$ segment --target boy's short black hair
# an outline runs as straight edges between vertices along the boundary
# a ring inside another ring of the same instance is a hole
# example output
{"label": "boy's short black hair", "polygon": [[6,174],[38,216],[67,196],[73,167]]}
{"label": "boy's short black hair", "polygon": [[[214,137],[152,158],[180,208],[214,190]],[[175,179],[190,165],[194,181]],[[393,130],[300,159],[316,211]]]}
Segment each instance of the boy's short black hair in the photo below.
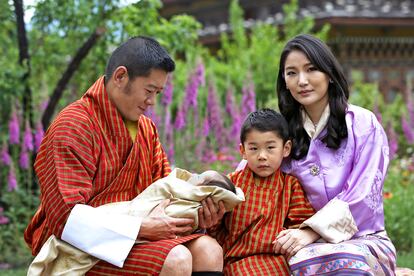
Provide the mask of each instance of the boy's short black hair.
{"label": "boy's short black hair", "polygon": [[279,113],[274,110],[268,108],[264,108],[250,113],[245,120],[242,126],[240,136],[240,140],[243,146],[246,139],[247,134],[252,130],[256,130],[262,132],[273,132],[279,137],[286,143],[290,139],[289,135],[289,131],[287,122],[283,116]]}
{"label": "boy's short black hair", "polygon": [[209,186],[215,186],[220,187],[224,189],[228,190],[236,194],[236,189],[234,184],[230,179],[229,177],[222,173],[218,173],[222,176],[223,180],[224,181],[219,181],[215,180],[208,182],[207,182],[202,185]]}

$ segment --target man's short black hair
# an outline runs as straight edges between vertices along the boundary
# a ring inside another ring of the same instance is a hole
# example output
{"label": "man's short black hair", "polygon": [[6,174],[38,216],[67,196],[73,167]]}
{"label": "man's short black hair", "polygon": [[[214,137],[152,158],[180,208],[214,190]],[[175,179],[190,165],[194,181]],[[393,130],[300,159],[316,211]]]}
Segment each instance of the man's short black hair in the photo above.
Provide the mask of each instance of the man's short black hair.
{"label": "man's short black hair", "polygon": [[252,130],[256,130],[262,132],[273,132],[279,137],[286,143],[290,139],[289,135],[289,131],[287,122],[283,116],[279,113],[274,110],[268,108],[264,108],[250,113],[245,120],[243,124],[241,129],[240,140],[243,146],[246,139],[247,134]]}
{"label": "man's short black hair", "polygon": [[234,184],[230,179],[229,177],[222,173],[218,173],[222,176],[223,181],[212,180],[212,181],[204,183],[203,185],[208,186],[215,186],[220,187],[224,189],[228,190],[236,194],[236,189]]}
{"label": "man's short black hair", "polygon": [[140,76],[148,76],[152,69],[157,69],[162,70],[168,73],[175,70],[175,63],[166,50],[153,38],[144,36],[138,36],[129,39],[118,47],[112,54],[108,61],[105,72],[105,82],[107,82],[111,77],[116,68],[120,66],[125,66],[128,72],[128,76],[131,80]]}

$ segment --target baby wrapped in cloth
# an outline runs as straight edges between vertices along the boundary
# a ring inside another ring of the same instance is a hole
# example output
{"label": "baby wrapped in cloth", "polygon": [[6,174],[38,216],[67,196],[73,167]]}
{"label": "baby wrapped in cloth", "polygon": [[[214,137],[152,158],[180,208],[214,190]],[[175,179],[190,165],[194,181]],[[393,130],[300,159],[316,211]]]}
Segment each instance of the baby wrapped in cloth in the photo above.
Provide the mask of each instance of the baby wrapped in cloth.
{"label": "baby wrapped in cloth", "polygon": [[[222,201],[227,211],[231,211],[236,205],[244,201],[244,195],[241,189],[235,187],[227,177],[215,171],[207,171],[199,175],[190,173],[184,169],[175,168],[168,176],[158,180],[145,189],[144,191],[131,201],[112,203],[103,205],[96,208],[104,214],[125,214],[138,217],[145,217],[161,202],[166,199],[170,199],[170,203],[165,209],[166,214],[171,217],[188,218],[193,218],[195,222],[193,230],[198,229],[198,209],[201,208],[201,201],[210,196],[214,202]],[[88,254],[59,239],[52,235],[45,243],[39,253],[30,265],[27,275],[83,275],[100,260]],[[136,242],[146,242],[143,240],[137,240]]]}

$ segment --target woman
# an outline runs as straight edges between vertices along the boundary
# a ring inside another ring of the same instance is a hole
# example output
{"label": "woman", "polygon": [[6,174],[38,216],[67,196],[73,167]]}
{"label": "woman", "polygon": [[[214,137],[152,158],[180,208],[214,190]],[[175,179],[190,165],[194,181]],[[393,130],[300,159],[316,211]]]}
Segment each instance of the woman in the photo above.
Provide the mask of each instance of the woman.
{"label": "woman", "polygon": [[382,189],[389,161],[389,148],[385,132],[373,113],[360,107],[349,104],[347,100],[349,95],[348,85],[341,67],[327,46],[321,40],[309,35],[298,35],[287,43],[281,55],[277,86],[277,91],[280,110],[287,120],[293,141],[293,146],[290,160],[284,164],[284,169],[298,178],[317,213],[301,225],[300,229],[292,229],[281,231],[274,246],[275,253],[284,254],[289,260],[289,264],[294,275],[309,275],[325,273],[339,275],[359,274],[368,275],[394,275],[396,255],[394,246],[386,234],[384,224]]}

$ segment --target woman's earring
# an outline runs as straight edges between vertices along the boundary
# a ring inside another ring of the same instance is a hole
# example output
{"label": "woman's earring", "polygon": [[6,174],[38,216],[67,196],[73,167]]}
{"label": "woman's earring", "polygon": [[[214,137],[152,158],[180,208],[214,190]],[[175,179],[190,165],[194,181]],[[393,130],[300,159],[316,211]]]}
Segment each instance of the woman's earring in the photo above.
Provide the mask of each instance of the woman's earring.
{"label": "woman's earring", "polygon": [[333,80],[331,79],[329,79],[329,83],[333,83]]}

